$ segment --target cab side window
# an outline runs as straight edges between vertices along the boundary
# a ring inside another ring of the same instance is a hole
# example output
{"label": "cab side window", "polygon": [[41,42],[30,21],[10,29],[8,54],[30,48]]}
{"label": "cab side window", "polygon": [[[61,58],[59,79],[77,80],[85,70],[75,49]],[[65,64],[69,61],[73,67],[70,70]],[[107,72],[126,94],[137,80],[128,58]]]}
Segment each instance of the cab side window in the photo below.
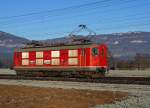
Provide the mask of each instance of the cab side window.
{"label": "cab side window", "polygon": [[92,48],[92,55],[95,56],[99,54],[98,49],[99,48]]}

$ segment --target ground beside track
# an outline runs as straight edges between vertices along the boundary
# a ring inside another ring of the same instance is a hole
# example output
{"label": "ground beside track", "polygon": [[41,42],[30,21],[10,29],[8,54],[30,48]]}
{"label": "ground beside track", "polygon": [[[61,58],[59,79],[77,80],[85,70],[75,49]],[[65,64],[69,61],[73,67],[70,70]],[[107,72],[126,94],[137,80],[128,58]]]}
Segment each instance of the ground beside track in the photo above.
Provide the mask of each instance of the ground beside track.
{"label": "ground beside track", "polygon": [[8,69],[4,68],[1,68],[0,70],[0,74],[7,74],[5,75],[9,74],[16,75],[16,72],[13,70]]}
{"label": "ground beside track", "polygon": [[[56,88],[67,89],[73,90],[71,89],[84,90],[89,90],[106,91],[113,91],[114,94],[118,92],[118,91],[123,92],[128,92],[130,96],[129,95],[128,99],[124,100],[120,102],[117,102],[112,104],[98,105],[95,107],[92,108],[96,108],[131,108],[150,108],[150,86],[148,85],[138,85],[116,84],[106,84],[96,83],[78,82],[72,82],[54,81],[40,81],[22,80],[0,80],[0,85],[14,85],[34,87],[47,88]],[[94,98],[95,100],[95,97]]]}
{"label": "ground beside track", "polygon": [[8,85],[0,85],[0,108],[89,108],[94,107],[99,104],[113,103],[115,101],[119,101],[127,97],[128,93],[120,92],[104,91],[100,91],[82,90],[68,89],[50,88],[44,88],[24,86]]}
{"label": "ground beside track", "polygon": [[131,85],[125,84],[111,84],[95,83],[81,82],[77,82],[61,81],[45,81],[29,80],[12,80],[0,79],[0,84],[9,85],[20,85],[36,87],[41,87],[48,88],[46,87],[55,88],[72,89],[80,89],[97,90],[103,90],[118,91],[134,93],[145,92],[150,93],[150,86],[148,85],[139,85],[129,84]]}
{"label": "ground beside track", "polygon": [[143,70],[110,70],[108,74],[106,74],[106,76],[111,77],[150,77],[150,69],[147,69]]}

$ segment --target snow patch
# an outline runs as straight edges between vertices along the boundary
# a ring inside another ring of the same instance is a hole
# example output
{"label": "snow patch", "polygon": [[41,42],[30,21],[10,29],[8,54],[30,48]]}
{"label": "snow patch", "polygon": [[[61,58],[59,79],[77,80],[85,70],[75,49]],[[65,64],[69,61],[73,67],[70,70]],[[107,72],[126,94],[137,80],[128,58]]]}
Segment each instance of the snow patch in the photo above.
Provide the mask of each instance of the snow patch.
{"label": "snow patch", "polygon": [[140,43],[138,44],[143,43],[147,43],[147,41],[141,40],[133,40],[129,42],[132,43]]}
{"label": "snow patch", "polygon": [[115,45],[119,44],[119,41],[115,41],[114,44]]}
{"label": "snow patch", "polygon": [[120,32],[122,33],[112,33],[112,35],[119,35],[120,36],[124,34],[125,33]]}
{"label": "snow patch", "polygon": [[11,39],[7,40],[10,42],[13,42],[13,40]]}

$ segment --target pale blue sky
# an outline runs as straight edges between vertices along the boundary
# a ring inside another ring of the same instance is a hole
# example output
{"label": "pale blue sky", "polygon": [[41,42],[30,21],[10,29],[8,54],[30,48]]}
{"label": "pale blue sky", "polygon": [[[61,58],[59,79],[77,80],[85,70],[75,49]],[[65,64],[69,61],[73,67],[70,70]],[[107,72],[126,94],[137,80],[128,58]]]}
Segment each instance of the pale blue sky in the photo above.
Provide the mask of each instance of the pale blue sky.
{"label": "pale blue sky", "polygon": [[[117,32],[138,31],[150,31],[150,16],[149,12],[150,8],[150,0],[0,0],[0,30],[30,39],[38,40],[56,38],[65,36],[80,24],[85,24],[94,31],[98,34],[111,33]],[[65,8],[70,7],[72,8]]]}

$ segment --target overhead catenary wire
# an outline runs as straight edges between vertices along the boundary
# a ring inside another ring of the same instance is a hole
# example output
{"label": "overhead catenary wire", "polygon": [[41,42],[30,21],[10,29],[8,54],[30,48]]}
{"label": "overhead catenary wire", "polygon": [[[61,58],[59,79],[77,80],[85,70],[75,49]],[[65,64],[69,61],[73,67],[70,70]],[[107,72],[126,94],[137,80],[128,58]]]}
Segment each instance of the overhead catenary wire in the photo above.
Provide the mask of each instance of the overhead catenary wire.
{"label": "overhead catenary wire", "polygon": [[[147,20],[148,22],[149,18],[150,17],[144,16],[140,17],[133,19],[135,18],[128,18],[128,15],[126,19],[123,19],[126,17],[122,17],[121,19],[121,16],[119,20],[118,19],[109,20],[108,22],[114,21],[115,20],[117,25],[118,21],[122,21],[121,23],[127,22],[129,22],[125,20],[131,20],[129,21],[133,20],[133,22],[136,22],[134,23],[139,24],[139,26],[144,26],[142,25],[141,24],[143,23],[140,24],[140,23],[140,21],[145,20]],[[44,19],[40,19],[39,23],[38,21],[36,22],[37,21],[33,22],[36,24],[43,23],[43,20]],[[18,24],[22,24],[20,25],[24,24],[28,23],[26,24],[32,24],[30,22],[26,22],[22,23],[18,22]],[[10,23],[7,25],[8,24],[5,24],[9,27],[13,27],[8,25],[10,25],[13,24],[16,24],[16,22],[12,23]],[[131,0],[128,0],[128,1],[128,2],[127,1],[127,0],[126,0],[126,4],[127,3],[131,3],[132,2],[129,2]],[[101,12],[108,12],[109,14],[109,11],[108,10],[105,10]],[[76,16],[79,17],[81,15],[85,15],[82,13],[79,15]],[[51,20],[54,21],[59,21],[57,19],[53,19],[55,20]],[[130,6],[128,7],[135,8],[137,7]],[[122,9],[123,7],[122,8],[118,8],[118,11]],[[93,23],[96,23],[95,26],[97,23],[99,21],[97,21]],[[124,9],[127,9],[127,7],[124,7]],[[131,15],[134,16],[136,16],[136,14]],[[94,12],[91,12],[91,16],[92,14]],[[31,16],[35,16],[33,15],[28,15]],[[44,20],[45,21],[50,21],[48,20]],[[63,15],[59,15],[57,16],[61,16]],[[95,7],[94,7],[94,8],[98,9]],[[70,15],[69,18],[70,20]],[[39,20],[38,17],[37,19]],[[149,5],[148,3],[147,5]],[[21,17],[23,17],[22,15]],[[115,17],[117,18],[117,16]],[[22,25],[24,26],[26,25]],[[18,27],[20,27],[19,25]],[[113,9],[112,10],[113,12]],[[78,12],[77,13],[78,15]]]}
{"label": "overhead catenary wire", "polygon": [[[132,18],[127,20],[135,20],[135,19],[132,19]],[[35,29],[35,32],[37,32],[37,29]],[[24,31],[24,29],[19,31]],[[138,23],[140,20],[138,19]],[[26,25],[21,26],[22,27]],[[67,25],[65,26],[67,28]],[[17,26],[14,27],[17,28]],[[44,27],[41,27],[43,29]],[[123,18],[122,20],[124,20]],[[124,21],[122,21],[123,23]],[[34,29],[33,27],[32,29]],[[71,24],[68,24],[71,25]],[[117,19],[116,20],[117,21]],[[98,24],[96,23],[98,25]],[[60,27],[60,25],[59,26]],[[136,19],[137,20],[137,19]],[[128,22],[128,21],[127,21]],[[42,22],[41,22],[42,23]],[[106,23],[107,24],[107,23]],[[109,25],[110,26],[110,25]],[[20,26],[19,26],[20,27]],[[45,31],[45,30],[44,30]],[[49,31],[49,30],[48,31]]]}
{"label": "overhead catenary wire", "polygon": [[[124,23],[124,22],[131,22],[132,21],[132,24],[133,22],[136,22],[136,21],[139,22],[139,21],[143,21],[144,20],[144,21],[149,21],[150,19],[149,18],[147,18],[149,16],[137,17],[137,18],[130,18],[130,17],[128,18],[128,16],[122,18],[121,17],[112,17],[113,20],[110,20],[110,18],[107,18],[105,20],[108,20],[107,23],[105,22],[104,26],[106,24],[110,23],[111,21],[116,22],[116,24],[120,22],[120,23]],[[103,22],[103,20],[98,20],[95,22],[95,25],[99,23],[103,24],[102,22]],[[132,16],[135,16],[136,14],[133,14]],[[118,20],[117,18],[119,18]],[[71,23],[69,23],[71,25]],[[120,18],[121,18],[121,19]],[[124,18],[125,18],[125,19]],[[64,26],[64,25],[63,25]],[[43,27],[42,27],[43,28]]]}
{"label": "overhead catenary wire", "polygon": [[[103,34],[101,31],[105,29],[108,31],[109,34],[110,30],[119,29],[124,29],[124,27],[132,28],[136,26],[137,27],[150,26],[150,23],[138,23],[140,24],[135,24],[121,25],[121,27],[117,25],[114,25],[110,27],[96,28],[92,29],[96,31],[97,31],[97,35],[102,34]],[[37,33],[38,32],[34,33],[30,33],[33,35],[38,35],[36,36],[42,35],[43,36],[48,35],[55,36],[59,35],[58,36],[62,35],[60,36],[69,36],[67,35],[71,32],[69,31],[66,31],[62,32],[50,32],[46,33],[48,32],[45,32],[41,33],[43,32]],[[100,32],[98,32],[99,30]]]}
{"label": "overhead catenary wire", "polygon": [[101,1],[92,2],[84,4],[72,6],[62,8],[49,10],[37,12],[28,13],[26,14],[16,15],[12,16],[0,17],[0,21],[2,19],[8,19],[20,17],[30,16],[39,14],[43,13],[56,12],[70,9],[74,8],[78,8],[90,5],[94,5],[94,4],[108,2],[113,0],[99,0]]}
{"label": "overhead catenary wire", "polygon": [[[59,13],[59,11],[56,11],[56,12],[54,10],[55,14],[58,13],[58,15],[55,15],[51,13],[48,13],[49,15],[46,15],[47,16],[47,18],[56,17],[56,16],[63,16]],[[62,11],[68,11],[68,9],[67,10],[62,10]],[[33,16],[34,17],[34,14],[29,16]],[[74,9],[79,9],[79,8],[74,8]],[[12,17],[10,17],[8,19],[11,19]],[[3,20],[6,20],[7,18]],[[0,22],[2,24],[3,22]],[[111,0],[109,0],[110,2]],[[103,7],[103,5],[101,5]],[[6,22],[8,22],[7,20]],[[95,4],[95,1],[94,4]],[[53,11],[50,11],[53,12]],[[42,15],[42,12],[41,15]],[[81,10],[80,11],[81,12]],[[37,17],[39,19],[38,17]],[[23,20],[24,21],[24,19]],[[18,20],[17,21],[18,22]],[[96,2],[97,3],[97,2]],[[91,5],[90,6],[91,6]],[[94,6],[95,7],[95,6]],[[80,7],[81,8],[81,7]],[[58,9],[59,10],[59,9]],[[60,11],[61,11],[61,10]],[[39,13],[40,14],[40,13]],[[64,14],[64,13],[63,13]],[[51,14],[52,14],[52,15]],[[28,16],[28,15],[27,15]],[[45,17],[44,17],[45,18]],[[21,18],[22,19],[22,18]],[[13,19],[12,20],[13,20]],[[31,19],[32,20],[32,19]]]}
{"label": "overhead catenary wire", "polygon": [[[43,19],[38,19],[33,21],[31,18],[31,24],[32,22],[35,23],[33,22],[37,23],[41,22],[42,24],[43,20]],[[86,14],[82,13],[81,14],[79,13],[76,15],[71,16],[73,17],[80,17],[78,16],[89,14],[89,9]],[[3,24],[3,26],[14,24],[17,24],[14,22],[12,23]],[[58,16],[63,16],[61,15],[57,15],[55,16],[50,16],[46,18],[52,18],[54,17],[54,18]],[[131,6],[127,7],[124,7],[125,9],[128,8],[129,9],[130,8],[134,8],[134,6],[129,7]],[[132,0],[128,0],[128,2],[126,0],[126,4],[127,3],[133,2]],[[24,23],[28,23],[28,21],[26,22],[23,20],[22,20],[24,25]],[[101,12],[109,11],[110,10],[105,10]],[[22,23],[20,23],[17,19],[17,23],[23,24]],[[46,17],[44,17],[44,19],[45,21]],[[135,3],[136,0],[134,0]],[[68,15],[69,14],[65,15],[68,16]],[[1,24],[3,23],[1,22],[0,22]],[[97,9],[99,8],[94,8]],[[122,7],[121,9],[123,9]],[[93,13],[92,11],[91,13]],[[47,19],[46,21],[48,21]],[[130,1],[131,2],[129,2],[129,1]],[[122,5],[122,4],[121,3],[121,5]],[[112,11],[112,10],[111,9],[111,11]],[[96,10],[96,12],[97,12],[97,11]],[[70,16],[69,17],[70,19]]]}

